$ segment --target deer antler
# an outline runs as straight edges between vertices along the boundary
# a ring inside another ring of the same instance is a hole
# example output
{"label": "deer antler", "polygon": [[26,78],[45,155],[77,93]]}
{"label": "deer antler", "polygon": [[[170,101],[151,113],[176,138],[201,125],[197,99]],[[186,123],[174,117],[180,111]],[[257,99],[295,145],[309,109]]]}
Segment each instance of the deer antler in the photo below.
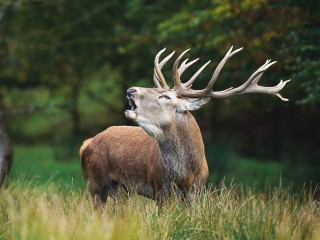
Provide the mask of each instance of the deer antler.
{"label": "deer antler", "polygon": [[[167,48],[163,48],[156,56],[154,62],[154,74],[153,79],[156,86],[156,87],[161,88],[169,89],[169,87],[161,71],[162,67],[166,64],[168,60],[170,60],[173,55],[176,52],[174,51],[159,63],[159,59],[161,55],[166,49]],[[198,58],[194,60],[188,63],[187,64],[188,59],[184,60],[181,65],[178,69],[178,73],[180,77],[184,71],[193,64],[200,59]],[[192,87],[191,86],[193,82],[196,78],[202,71],[206,65],[207,65],[211,62],[209,60],[203,67],[198,70],[188,82],[183,85]],[[182,57],[184,53],[180,55]]]}
{"label": "deer antler", "polygon": [[165,58],[159,63],[159,59],[161,55],[166,49],[167,48],[165,48],[158,52],[158,53],[155,58],[154,63],[154,73],[153,80],[156,86],[156,87],[160,88],[169,89],[169,87],[161,71],[162,68],[168,60],[172,57],[175,52],[174,50],[170,55],[169,55]]}
{"label": "deer antler", "polygon": [[272,94],[277,96],[284,101],[288,101],[288,99],[282,97],[279,93],[290,80],[285,81],[281,80],[279,84],[275,86],[271,87],[259,86],[258,83],[263,73],[272,65],[276,63],[276,61],[272,62],[269,60],[254,72],[246,82],[240,86],[236,88],[232,88],[232,87],[222,91],[212,91],[213,86],[217,79],[221,70],[229,59],[238,52],[244,48],[240,48],[232,52],[233,48],[232,46],[225,56],[218,65],[216,69],[206,88],[202,90],[195,90],[191,89],[192,84],[198,76],[209,63],[210,61],[205,64],[185,83],[181,83],[180,77],[184,70],[196,61],[193,61],[186,65],[186,60],[181,64],[180,68],[178,68],[180,60],[183,56],[189,49],[183,52],[177,59],[174,64],[173,68],[174,88],[179,95],[184,97],[201,98],[205,97],[218,98],[230,97],[233,96],[246,93],[263,93]]}

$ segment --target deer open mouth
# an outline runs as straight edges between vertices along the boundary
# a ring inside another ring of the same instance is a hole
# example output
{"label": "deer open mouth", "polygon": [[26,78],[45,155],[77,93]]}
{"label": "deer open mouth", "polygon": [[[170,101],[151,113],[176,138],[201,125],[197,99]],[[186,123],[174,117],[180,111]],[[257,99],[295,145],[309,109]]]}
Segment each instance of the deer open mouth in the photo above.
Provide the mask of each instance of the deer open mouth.
{"label": "deer open mouth", "polygon": [[138,107],[137,106],[132,98],[128,98],[130,109],[128,110],[135,111],[136,111]]}
{"label": "deer open mouth", "polygon": [[129,109],[125,111],[125,115],[127,119],[129,119],[133,120],[137,119],[138,115],[138,108],[135,102],[131,97],[127,97],[129,104]]}

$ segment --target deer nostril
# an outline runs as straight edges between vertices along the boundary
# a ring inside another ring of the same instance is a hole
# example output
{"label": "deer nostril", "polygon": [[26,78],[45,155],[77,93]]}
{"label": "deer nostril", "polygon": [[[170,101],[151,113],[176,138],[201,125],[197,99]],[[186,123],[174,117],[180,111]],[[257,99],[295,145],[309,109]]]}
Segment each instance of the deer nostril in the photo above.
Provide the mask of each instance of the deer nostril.
{"label": "deer nostril", "polygon": [[128,97],[132,97],[134,92],[138,92],[136,91],[138,90],[131,88],[127,90],[127,95]]}

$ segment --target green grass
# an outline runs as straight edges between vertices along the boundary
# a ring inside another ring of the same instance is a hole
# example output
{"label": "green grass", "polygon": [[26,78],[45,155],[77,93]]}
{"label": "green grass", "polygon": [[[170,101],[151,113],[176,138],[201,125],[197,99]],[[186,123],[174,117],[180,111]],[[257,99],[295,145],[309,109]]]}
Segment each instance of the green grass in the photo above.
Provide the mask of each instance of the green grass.
{"label": "green grass", "polygon": [[262,163],[253,159],[243,157],[236,155],[232,155],[225,163],[221,175],[212,165],[211,168],[213,169],[211,177],[215,178],[217,174],[217,176],[221,178],[225,177],[225,181],[229,183],[232,182],[242,183],[247,186],[258,189],[263,189],[267,186],[276,186],[279,182],[285,169],[280,163],[274,162],[264,162]]}
{"label": "green grass", "polygon": [[[301,189],[301,187],[310,185],[310,187],[314,187],[320,181],[319,174],[320,166],[306,162],[304,163],[292,161],[289,159],[281,161],[273,159],[263,160],[259,160],[247,157],[240,156],[232,151],[233,148],[225,144],[217,144],[213,145],[208,143],[206,149],[206,155],[210,171],[209,181],[212,182],[219,183],[223,178],[227,184],[232,182],[241,183],[242,184],[261,191],[268,187],[273,187],[278,185],[280,180],[283,186],[292,186],[294,190]],[[290,156],[285,157],[290,158]]]}
{"label": "green grass", "polygon": [[320,239],[320,203],[314,200],[311,194],[292,195],[278,188],[266,193],[254,193],[249,190],[243,190],[233,185],[227,187],[222,185],[216,188],[209,188],[200,194],[196,201],[187,207],[174,200],[168,201],[163,211],[159,213],[158,209],[154,202],[135,195],[129,199],[119,198],[116,207],[111,200],[104,211],[94,211],[91,202],[86,192],[75,191],[70,185],[67,192],[60,190],[58,184],[53,183],[48,185],[46,189],[35,186],[30,186],[26,181],[14,181],[8,188],[2,190],[0,198],[0,239],[137,239],[300,239]]}
{"label": "green grass", "polygon": [[[10,181],[13,182],[22,179],[29,181],[34,184],[39,186],[43,185],[44,187],[52,182],[56,182],[63,187],[67,188],[71,183],[75,189],[84,188],[84,183],[80,166],[80,162],[77,156],[74,157],[65,161],[59,161],[55,160],[59,154],[59,150],[46,145],[37,145],[33,146],[19,146],[14,149],[14,159],[13,168],[10,177]],[[62,148],[60,151],[65,151]]]}
{"label": "green grass", "polygon": [[[298,192],[294,192],[290,189],[280,186],[271,186],[262,191],[248,187],[245,183],[239,184],[234,183],[227,186],[223,183],[206,188],[191,205],[187,207],[173,199],[167,202],[165,207],[161,213],[154,202],[136,195],[128,200],[120,196],[116,205],[113,201],[109,201],[105,209],[101,211],[94,211],[92,204],[82,179],[79,161],[76,156],[64,162],[55,161],[56,151],[47,146],[20,146],[15,149],[15,161],[8,187],[0,190],[0,239],[171,239],[316,239],[320,239],[320,203],[314,198],[315,192],[304,189]],[[254,174],[249,169],[266,170],[259,164],[251,164],[251,160],[238,158],[236,169],[248,170],[247,175]],[[272,165],[268,170],[270,174],[279,171],[278,165]]]}

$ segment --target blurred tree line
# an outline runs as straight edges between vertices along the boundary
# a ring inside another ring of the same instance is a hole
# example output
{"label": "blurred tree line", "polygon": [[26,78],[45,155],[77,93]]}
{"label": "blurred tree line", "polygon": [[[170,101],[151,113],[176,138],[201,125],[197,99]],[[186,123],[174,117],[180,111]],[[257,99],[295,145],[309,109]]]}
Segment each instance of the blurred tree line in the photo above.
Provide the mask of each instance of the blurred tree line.
{"label": "blurred tree line", "polygon": [[[32,143],[47,142],[65,146],[69,144],[78,147],[81,140],[95,134],[110,125],[131,124],[124,119],[123,112],[127,105],[125,97],[126,89],[132,85],[152,87],[153,60],[156,53],[165,46],[170,51],[175,50],[179,53],[190,47],[189,58],[200,58],[199,65],[212,58],[211,63],[196,82],[194,88],[204,87],[216,67],[231,45],[245,48],[228,62],[217,82],[216,90],[240,85],[268,58],[279,61],[262,76],[261,84],[268,86],[277,84],[282,79],[293,79],[281,94],[289,98],[290,102],[282,102],[278,98],[267,95],[248,95],[219,100],[212,100],[205,108],[195,113],[206,141],[210,144],[224,143],[231,146],[233,150],[245,155],[274,160],[319,164],[320,148],[319,104],[320,100],[320,2],[315,0],[269,0],[245,0],[241,1],[223,0],[154,1],[150,0],[109,0],[105,1],[93,0],[0,0],[0,110],[1,119],[14,143]],[[173,60],[164,67],[165,76],[170,80]],[[185,73],[186,78],[197,70],[195,66]]]}

